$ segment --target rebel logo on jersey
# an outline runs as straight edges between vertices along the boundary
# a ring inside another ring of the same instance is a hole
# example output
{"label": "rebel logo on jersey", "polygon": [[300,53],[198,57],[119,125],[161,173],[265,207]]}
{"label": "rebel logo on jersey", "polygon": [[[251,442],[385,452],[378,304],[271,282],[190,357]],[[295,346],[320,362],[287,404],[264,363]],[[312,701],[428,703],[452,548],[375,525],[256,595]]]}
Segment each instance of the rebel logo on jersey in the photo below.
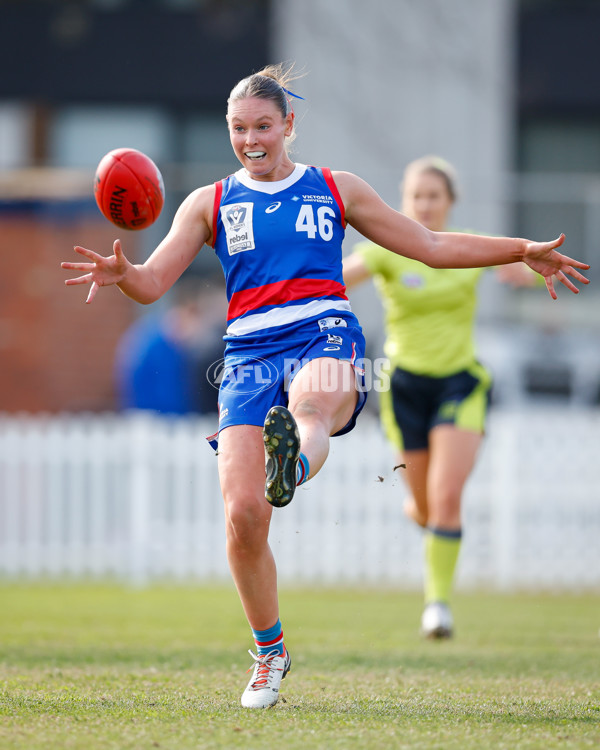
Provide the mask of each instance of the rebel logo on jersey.
{"label": "rebel logo on jersey", "polygon": [[223,206],[221,208],[221,215],[227,238],[227,247],[229,255],[233,255],[239,252],[255,249],[253,223],[252,218],[254,205],[251,201]]}

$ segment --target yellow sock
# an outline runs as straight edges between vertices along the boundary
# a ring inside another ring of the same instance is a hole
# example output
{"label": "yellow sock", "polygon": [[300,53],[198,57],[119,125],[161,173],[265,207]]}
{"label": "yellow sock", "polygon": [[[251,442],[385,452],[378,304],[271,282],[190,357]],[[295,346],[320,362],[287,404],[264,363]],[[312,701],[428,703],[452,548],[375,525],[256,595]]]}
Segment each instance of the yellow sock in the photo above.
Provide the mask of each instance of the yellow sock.
{"label": "yellow sock", "polygon": [[449,602],[461,543],[461,530],[447,530],[428,527],[425,534],[425,602]]}

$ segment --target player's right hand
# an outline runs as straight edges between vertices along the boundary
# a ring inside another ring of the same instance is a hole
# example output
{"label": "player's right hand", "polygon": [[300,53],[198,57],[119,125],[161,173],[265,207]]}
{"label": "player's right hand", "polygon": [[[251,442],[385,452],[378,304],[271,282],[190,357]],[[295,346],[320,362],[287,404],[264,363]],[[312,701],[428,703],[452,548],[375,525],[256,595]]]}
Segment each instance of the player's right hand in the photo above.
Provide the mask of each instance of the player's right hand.
{"label": "player's right hand", "polygon": [[124,279],[130,264],[123,253],[120,240],[116,239],[113,244],[113,255],[106,257],[88,249],[78,246],[74,247],[74,251],[87,258],[90,262],[61,262],[61,269],[84,271],[83,275],[65,280],[65,285],[91,284],[90,290],[86,299],[86,304],[91,303],[96,295],[99,287],[117,284]]}

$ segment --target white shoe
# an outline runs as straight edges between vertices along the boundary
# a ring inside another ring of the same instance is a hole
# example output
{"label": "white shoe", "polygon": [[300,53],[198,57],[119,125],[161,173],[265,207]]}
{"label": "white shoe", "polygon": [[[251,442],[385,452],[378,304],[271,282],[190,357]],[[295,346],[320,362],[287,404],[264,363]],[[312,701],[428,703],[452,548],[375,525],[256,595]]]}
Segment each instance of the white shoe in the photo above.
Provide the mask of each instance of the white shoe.
{"label": "white shoe", "polygon": [[250,649],[249,652],[255,663],[252,677],[241,698],[241,705],[246,708],[270,708],[278,701],[280,684],[291,668],[291,658],[286,648],[284,655],[280,655],[276,650],[264,655],[255,655]]}
{"label": "white shoe", "polygon": [[441,602],[434,602],[426,605],[421,621],[421,633],[425,638],[434,639],[444,639],[451,638],[453,634],[453,619],[452,614],[448,605]]}

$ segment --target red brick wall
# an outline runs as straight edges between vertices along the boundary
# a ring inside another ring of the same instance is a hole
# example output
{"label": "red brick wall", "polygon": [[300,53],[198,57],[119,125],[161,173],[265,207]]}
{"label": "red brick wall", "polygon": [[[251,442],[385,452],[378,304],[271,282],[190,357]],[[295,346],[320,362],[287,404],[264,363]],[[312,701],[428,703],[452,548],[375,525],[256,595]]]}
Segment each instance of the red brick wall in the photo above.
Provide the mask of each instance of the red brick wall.
{"label": "red brick wall", "polygon": [[[70,211],[66,216],[45,214],[32,209],[13,213],[0,212],[0,411],[49,412],[83,410],[99,411],[114,409],[113,363],[115,348],[119,338],[134,318],[136,305],[115,287],[101,289],[91,306],[84,304],[89,286],[66,287],[63,282],[70,274],[60,268],[60,261],[78,258],[72,247],[79,244],[109,255],[118,231],[100,216],[96,219],[90,211]],[[128,232],[125,238],[128,255],[134,261],[139,238]]]}

